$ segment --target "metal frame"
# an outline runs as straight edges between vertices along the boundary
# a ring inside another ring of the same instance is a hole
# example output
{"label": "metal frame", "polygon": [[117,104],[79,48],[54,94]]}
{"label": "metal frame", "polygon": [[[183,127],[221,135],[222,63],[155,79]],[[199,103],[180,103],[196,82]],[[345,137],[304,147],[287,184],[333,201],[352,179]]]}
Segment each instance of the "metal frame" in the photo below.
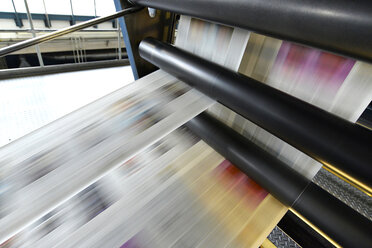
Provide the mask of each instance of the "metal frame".
{"label": "metal frame", "polygon": [[[123,17],[117,19],[120,25],[127,53],[128,59],[129,59],[133,75],[135,80],[139,79],[139,75],[137,69],[134,57],[131,43],[129,39],[129,35],[125,21]],[[117,11],[121,11],[122,10],[122,6],[121,5],[120,0],[114,0],[115,7]]]}
{"label": "metal frame", "polygon": [[133,13],[142,9],[142,7],[131,7],[107,16],[97,18],[81,23],[65,28],[56,31],[51,33],[40,36],[20,42],[0,49],[0,57],[11,53],[18,50],[48,41],[64,35],[89,27],[93,26],[97,24],[123,16],[127,14]]}
{"label": "metal frame", "polygon": [[46,27],[50,28],[51,26],[51,24],[47,10],[45,2],[45,0],[43,0],[43,5],[45,13],[45,20],[44,22]]}
{"label": "metal frame", "polygon": [[[29,9],[28,5],[27,0],[24,0],[25,7],[27,12],[27,15],[30,26],[30,30],[32,34],[33,37],[36,38],[36,34],[34,28],[33,21]],[[39,63],[39,64],[42,68],[44,65],[44,64],[41,53],[39,45],[38,44],[34,46],[36,51]]]}
{"label": "metal frame", "polygon": [[[170,37],[172,37],[174,32],[174,14],[166,11],[156,10],[156,16],[150,17],[147,9],[143,9],[134,15],[127,16],[119,19],[120,24],[127,51],[127,55],[130,60],[134,78],[138,79],[158,69],[155,66],[141,58],[138,51],[138,45],[145,37],[152,37],[167,42],[171,42]],[[133,5],[126,0],[113,0],[118,11],[122,8],[127,8]]]}
{"label": "metal frame", "polygon": [[[71,23],[72,21],[72,16],[70,15],[51,14],[47,14],[31,13],[31,16],[33,20],[42,20],[45,22],[45,26],[48,27],[47,22],[56,21],[67,21]],[[9,12],[0,12],[0,19],[14,19],[17,26],[19,27],[23,27],[23,23],[22,20],[27,20],[27,13]],[[91,20],[97,18],[96,16],[90,16],[74,15],[74,20],[80,22]],[[116,28],[115,20],[113,20],[112,23],[113,28]]]}
{"label": "metal frame", "polygon": [[[22,27],[23,25],[22,19],[20,18],[15,6],[14,1],[15,0],[12,0],[12,4],[14,9],[14,18],[10,18],[13,19],[14,19],[16,24],[18,27]],[[0,11],[0,15],[1,17],[1,13]]]}
{"label": "metal frame", "polygon": [[29,67],[25,68],[7,69],[0,70],[0,80],[12,78],[16,78],[32,76],[51,74],[55,73],[68,72],[84,70],[96,69],[103,68],[121,66],[125,66],[129,65],[129,62],[126,58],[121,60],[109,60],[89,62],[77,64],[74,63],[58,65],[53,65],[42,67]]}
{"label": "metal frame", "polygon": [[72,0],[70,0],[71,15],[71,18],[70,25],[75,25],[76,24],[75,15],[74,17],[73,7]]}

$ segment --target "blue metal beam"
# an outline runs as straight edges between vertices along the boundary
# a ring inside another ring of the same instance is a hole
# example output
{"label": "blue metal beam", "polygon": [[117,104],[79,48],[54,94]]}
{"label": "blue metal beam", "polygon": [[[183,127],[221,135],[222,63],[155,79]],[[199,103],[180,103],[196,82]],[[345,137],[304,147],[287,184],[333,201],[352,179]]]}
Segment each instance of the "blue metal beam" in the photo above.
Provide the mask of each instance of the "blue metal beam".
{"label": "blue metal beam", "polygon": [[[138,71],[137,70],[134,57],[133,52],[129,38],[129,36],[126,25],[125,20],[123,17],[119,17],[121,18],[118,18],[120,24],[123,37],[127,53],[128,58],[130,63],[133,74],[135,80],[139,79]],[[121,5],[120,0],[114,0],[115,6],[117,11],[123,10]]]}

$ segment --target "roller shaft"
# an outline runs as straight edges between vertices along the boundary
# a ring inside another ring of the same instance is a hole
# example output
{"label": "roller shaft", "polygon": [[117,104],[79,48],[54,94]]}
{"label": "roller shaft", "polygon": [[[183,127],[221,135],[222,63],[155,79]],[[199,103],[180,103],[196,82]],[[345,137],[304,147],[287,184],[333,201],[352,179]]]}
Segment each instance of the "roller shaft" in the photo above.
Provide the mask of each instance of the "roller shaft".
{"label": "roller shaft", "polygon": [[369,234],[372,229],[372,222],[367,219],[315,184],[311,182],[276,158],[246,139],[244,137],[207,114],[203,113],[190,121],[186,125],[187,127],[247,175],[254,180],[284,204],[294,209],[333,239],[341,245],[347,247],[368,247],[372,242],[372,236]]}
{"label": "roller shaft", "polygon": [[344,0],[326,0],[321,1],[307,0],[282,0],[279,2],[276,0],[230,0],[226,1],[216,0],[189,0],[185,1],[165,0],[131,0],[133,3],[192,16],[215,22],[239,27],[277,38],[291,41],[329,51],[339,54],[370,62],[372,62],[372,1],[368,0],[360,0],[356,1]]}
{"label": "roller shaft", "polygon": [[198,57],[194,55],[165,43],[150,38],[141,42],[139,51],[143,58],[180,79],[265,129],[313,158],[326,165],[330,165],[365,184],[370,186],[372,181],[372,170],[371,166],[372,158],[371,148],[372,144],[372,132],[356,124],[347,121],[301,100],[250,78]]}

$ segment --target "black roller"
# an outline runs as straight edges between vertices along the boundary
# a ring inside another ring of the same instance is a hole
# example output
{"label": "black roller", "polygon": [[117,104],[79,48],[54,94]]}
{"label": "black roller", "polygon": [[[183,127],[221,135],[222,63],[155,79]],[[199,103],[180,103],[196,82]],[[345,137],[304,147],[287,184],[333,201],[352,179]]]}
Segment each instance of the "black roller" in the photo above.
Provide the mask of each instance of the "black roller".
{"label": "black roller", "polygon": [[370,186],[372,185],[372,154],[371,150],[372,144],[372,132],[358,125],[349,122],[332,114],[294,97],[243,75],[230,70],[172,46],[149,38],[141,42],[139,50],[142,57],[157,66],[175,76],[248,119],[322,163],[331,165],[351,176]]}
{"label": "black roller", "polygon": [[[301,175],[291,168],[274,157],[268,155],[268,153],[257,146],[212,117],[207,114],[202,114],[197,117],[189,121],[186,125],[188,128],[212,147],[219,153],[225,157],[235,165],[243,172],[258,183],[264,188],[270,192],[279,200],[287,206],[292,206],[298,197],[310,182],[307,178]],[[274,166],[276,169],[272,170]]]}
{"label": "black roller", "polygon": [[344,247],[371,247],[372,243],[372,238],[371,234],[372,226],[372,222],[342,202],[324,190],[314,183],[310,183],[301,195],[291,207],[299,213],[337,242]]}
{"label": "black roller", "polygon": [[192,16],[208,20],[215,22],[239,27],[277,38],[292,41],[314,47],[362,60],[372,62],[372,1],[368,0],[300,0],[283,0],[279,1],[275,0],[202,0],[131,0],[133,3]]}
{"label": "black roller", "polygon": [[369,247],[372,243],[372,236],[369,234],[372,229],[372,222],[367,219],[292,169],[233,130],[207,114],[203,113],[190,121],[185,125],[191,130],[248,176],[254,180],[284,204],[294,209],[341,245],[345,247]]}

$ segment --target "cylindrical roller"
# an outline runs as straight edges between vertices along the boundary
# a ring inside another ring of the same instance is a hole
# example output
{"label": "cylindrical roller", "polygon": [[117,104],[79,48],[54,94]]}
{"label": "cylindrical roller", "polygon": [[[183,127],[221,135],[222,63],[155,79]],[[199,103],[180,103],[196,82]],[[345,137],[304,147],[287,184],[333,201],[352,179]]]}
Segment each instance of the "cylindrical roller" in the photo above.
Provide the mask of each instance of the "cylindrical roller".
{"label": "cylindrical roller", "polygon": [[325,191],[315,184],[311,182],[276,158],[260,148],[244,137],[207,114],[203,113],[190,121],[185,125],[191,130],[248,176],[254,180],[284,204],[294,209],[337,242],[346,247],[366,247],[372,243],[372,237],[369,232],[372,230],[372,222],[367,219]]}
{"label": "cylindrical roller", "polygon": [[243,28],[277,38],[292,41],[354,58],[372,62],[372,1],[368,0],[360,0],[356,1],[344,0],[326,0],[321,1],[307,0],[283,0],[279,1],[275,0],[230,0],[226,1],[216,0],[189,0],[185,1],[165,0],[131,0],[133,3],[192,16],[215,22]]}
{"label": "cylindrical roller", "polygon": [[[272,156],[268,156],[268,153],[232,130],[223,124],[207,114],[201,114],[187,123],[186,126],[207,143],[211,146],[219,153],[225,157],[235,165],[243,172],[258,183],[264,188],[270,192],[279,200],[287,206],[291,206],[306,187],[309,184],[310,180],[301,175],[293,169]],[[275,166],[275,170],[271,169]]]}
{"label": "cylindrical roller", "polygon": [[372,170],[371,166],[372,158],[372,132],[356,124],[347,121],[301,100],[243,75],[230,70],[165,43],[149,38],[141,42],[139,50],[141,56],[150,62],[180,79],[248,119],[322,163],[330,165],[357,179],[366,185],[372,185]]}
{"label": "cylindrical roller", "polygon": [[330,194],[314,183],[310,183],[301,195],[291,207],[334,240],[344,247],[370,247],[372,243],[372,238],[371,234],[372,226],[372,222],[342,202]]}

